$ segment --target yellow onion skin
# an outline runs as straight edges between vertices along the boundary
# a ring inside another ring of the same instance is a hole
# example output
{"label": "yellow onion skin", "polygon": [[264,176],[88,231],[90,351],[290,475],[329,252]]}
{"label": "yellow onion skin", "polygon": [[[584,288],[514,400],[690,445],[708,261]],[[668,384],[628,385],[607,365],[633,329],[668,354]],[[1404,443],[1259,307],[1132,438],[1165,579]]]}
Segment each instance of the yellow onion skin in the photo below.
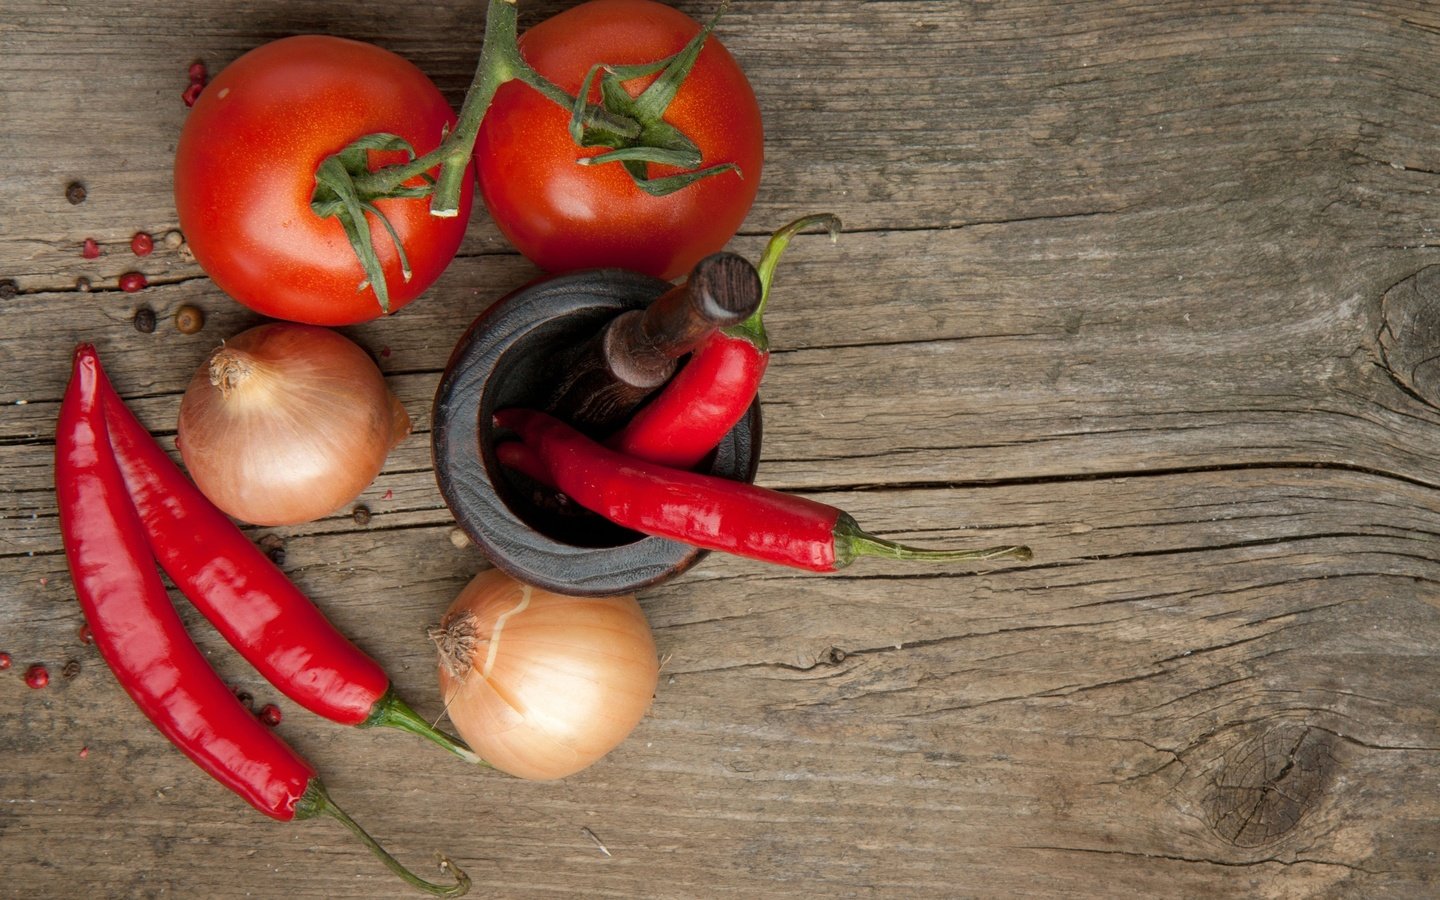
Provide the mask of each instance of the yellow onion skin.
{"label": "yellow onion skin", "polygon": [[379,473],[390,450],[410,432],[410,419],[368,353],[343,335],[322,327],[292,323],[269,323],[246,330],[213,351],[193,376],[180,406],[177,442],[184,464],[200,490],[219,508],[236,519],[258,525],[289,525],[312,521],[336,511],[356,499]]}
{"label": "yellow onion skin", "polygon": [[648,711],[658,682],[659,666],[654,640],[646,618],[633,595],[599,598],[568,597],[518,582],[498,569],[480,572],[462,591],[432,634],[441,650],[439,681],[443,701],[455,729],[484,760],[499,770],[524,779],[547,780],[562,778],[586,768],[624,741]]}

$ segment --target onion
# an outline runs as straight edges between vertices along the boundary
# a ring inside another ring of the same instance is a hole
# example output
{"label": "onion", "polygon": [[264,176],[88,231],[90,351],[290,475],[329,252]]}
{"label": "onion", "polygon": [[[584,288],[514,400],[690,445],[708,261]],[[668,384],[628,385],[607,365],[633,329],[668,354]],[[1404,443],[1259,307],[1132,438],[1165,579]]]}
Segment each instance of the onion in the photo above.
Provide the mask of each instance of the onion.
{"label": "onion", "polygon": [[544,780],[565,777],[591,765],[624,740],[649,709],[657,685],[659,665],[650,627],[633,595],[602,598],[572,598],[518,582],[498,569],[482,571],[465,587],[430,635],[440,651],[439,680],[443,699],[454,728],[485,761],[500,770],[522,778]]}
{"label": "onion", "polygon": [[289,525],[318,519],[350,503],[376,478],[390,449],[410,432],[410,418],[399,401],[388,389],[377,366],[363,349],[334,331],[311,325],[273,322],[244,331],[214,351],[194,375],[180,406],[177,441],[182,459],[200,490],[220,509],[239,520],[262,525]]}

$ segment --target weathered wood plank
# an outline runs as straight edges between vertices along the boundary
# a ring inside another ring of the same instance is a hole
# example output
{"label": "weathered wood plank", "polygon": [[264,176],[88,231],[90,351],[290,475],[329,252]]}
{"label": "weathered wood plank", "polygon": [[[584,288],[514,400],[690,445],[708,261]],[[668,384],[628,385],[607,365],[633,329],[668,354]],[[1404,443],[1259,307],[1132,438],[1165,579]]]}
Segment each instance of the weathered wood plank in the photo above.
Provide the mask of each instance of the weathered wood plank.
{"label": "weathered wood plank", "polygon": [[[794,244],[776,282],[762,482],[839,503],[875,532],[932,544],[1026,540],[1038,551],[1032,564],[963,570],[872,561],[824,578],[713,555],[683,579],[641,596],[666,663],[653,710],[630,740],[595,767],[557,784],[532,784],[466,768],[405,736],[341,730],[283,702],[282,734],[318,765],[337,800],[410,864],[443,849],[474,875],[477,895],[522,896],[1427,896],[1436,882],[1440,568],[1432,318],[1440,308],[1435,237],[1440,17],[1427,3],[873,2],[777,0],[736,4],[720,33],[753,78],[767,119],[767,166],[758,203],[735,247],[755,257],[768,230],[805,211],[837,211],[850,229],[837,248],[809,235]],[[141,420],[168,442],[186,380],[210,346],[254,322],[172,247],[138,261],[125,248],[131,233],[175,228],[168,174],[188,63],[201,57],[215,70],[262,40],[311,29],[377,41],[417,61],[457,103],[479,44],[480,3],[70,4],[17,0],[0,9],[0,275],[20,289],[0,310],[0,644],[17,666],[0,676],[0,869],[25,896],[396,896],[397,883],[338,827],[270,824],[202,775],[145,725],[78,631],[50,490],[53,425],[74,342],[92,339]],[[535,274],[477,209],[460,258],[426,297],[389,320],[344,330],[376,354],[418,428],[362,498],[375,515],[361,528],[346,513],[287,529],[249,529],[284,540],[286,569],[429,717],[442,715],[425,628],[484,561],[456,545],[430,469],[428,403],[451,346],[475,314]],[[180,611],[223,677],[267,703],[278,699],[181,600]],[[185,302],[208,314],[200,335],[178,335],[168,319]],[[40,660],[57,676],[45,692],[24,688],[18,671]],[[136,296],[113,289],[131,267],[155,283]],[[155,335],[129,326],[140,303],[160,315]],[[525,22],[562,9],[568,0],[525,2]],[[62,195],[75,178],[90,189],[78,207]],[[87,235],[105,246],[97,261],[78,256]]]}

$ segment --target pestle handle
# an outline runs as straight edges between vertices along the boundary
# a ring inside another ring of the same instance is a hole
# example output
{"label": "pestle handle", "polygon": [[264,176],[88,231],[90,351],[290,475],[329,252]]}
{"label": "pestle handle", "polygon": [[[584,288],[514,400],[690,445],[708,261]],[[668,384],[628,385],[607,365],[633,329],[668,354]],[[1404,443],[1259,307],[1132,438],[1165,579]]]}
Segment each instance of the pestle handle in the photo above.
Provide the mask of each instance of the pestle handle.
{"label": "pestle handle", "polygon": [[714,330],[737,324],[750,316],[758,306],[763,292],[758,274],[748,261],[734,253],[722,252],[706,257],[698,262],[685,282],[669,290],[643,310],[619,316],[608,328],[604,348],[607,364],[623,381],[638,386],[657,388],[674,370],[673,361],[689,352]]}
{"label": "pestle handle", "polygon": [[670,289],[644,309],[624,313],[609,322],[598,337],[580,350],[553,396],[547,410],[582,427],[603,429],[616,424],[673,375],[679,360],[715,330],[744,322],[759,306],[763,292],[757,271],[746,259],[734,253],[722,252],[700,259],[685,282]]}

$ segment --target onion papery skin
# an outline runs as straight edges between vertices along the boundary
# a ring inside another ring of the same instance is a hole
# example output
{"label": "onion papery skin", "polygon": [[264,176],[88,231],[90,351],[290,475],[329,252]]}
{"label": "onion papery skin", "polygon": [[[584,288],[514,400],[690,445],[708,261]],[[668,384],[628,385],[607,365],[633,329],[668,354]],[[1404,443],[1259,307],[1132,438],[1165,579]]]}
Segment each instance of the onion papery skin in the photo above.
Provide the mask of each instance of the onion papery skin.
{"label": "onion papery skin", "polygon": [[184,464],[200,490],[221,510],[241,521],[259,525],[291,525],[320,519],[354,501],[379,473],[390,450],[410,432],[410,419],[366,351],[340,334],[323,327],[279,322],[261,325],[237,335],[211,353],[193,376],[180,406],[177,442]]}
{"label": "onion papery skin", "polygon": [[[596,598],[569,597],[520,583],[496,568],[481,572],[463,589],[433,634],[441,648],[439,679],[442,697],[455,729],[485,761],[500,770],[523,779],[552,780],[576,773],[603,757],[628,736],[650,708],[658,681],[659,664],[651,629],[634,595]],[[465,631],[474,641],[458,654],[445,638]]]}

